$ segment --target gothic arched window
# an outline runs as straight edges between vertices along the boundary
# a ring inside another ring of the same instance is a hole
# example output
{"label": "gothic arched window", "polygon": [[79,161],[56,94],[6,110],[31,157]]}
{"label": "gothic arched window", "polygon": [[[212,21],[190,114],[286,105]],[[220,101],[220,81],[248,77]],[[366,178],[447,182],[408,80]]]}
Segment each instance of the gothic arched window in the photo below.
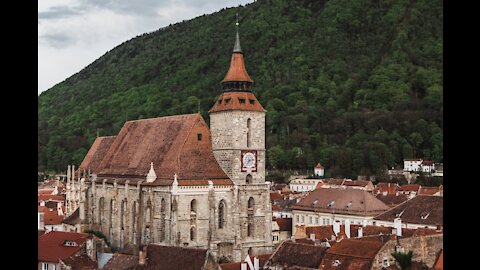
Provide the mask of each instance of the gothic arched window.
{"label": "gothic arched window", "polygon": [[102,197],[99,199],[98,216],[98,221],[101,226],[103,222],[104,210],[104,197]]}
{"label": "gothic arched window", "polygon": [[196,230],[195,226],[191,226],[190,233],[190,239],[191,241],[195,241],[196,234]]}
{"label": "gothic arched window", "polygon": [[190,208],[191,214],[196,214],[197,210],[197,204],[195,199],[193,199],[190,204]]}

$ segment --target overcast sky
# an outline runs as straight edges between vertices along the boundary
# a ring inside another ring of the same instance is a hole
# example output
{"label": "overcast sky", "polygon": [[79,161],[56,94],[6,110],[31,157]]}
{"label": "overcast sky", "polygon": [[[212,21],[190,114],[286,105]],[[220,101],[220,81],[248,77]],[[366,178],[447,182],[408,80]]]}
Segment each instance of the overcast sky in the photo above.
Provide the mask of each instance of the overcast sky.
{"label": "overcast sky", "polygon": [[38,0],[38,94],[50,88],[76,73],[114,47],[136,36],[147,32],[151,32],[174,23],[190,19],[205,14],[210,14],[223,8],[248,4],[254,0]]}

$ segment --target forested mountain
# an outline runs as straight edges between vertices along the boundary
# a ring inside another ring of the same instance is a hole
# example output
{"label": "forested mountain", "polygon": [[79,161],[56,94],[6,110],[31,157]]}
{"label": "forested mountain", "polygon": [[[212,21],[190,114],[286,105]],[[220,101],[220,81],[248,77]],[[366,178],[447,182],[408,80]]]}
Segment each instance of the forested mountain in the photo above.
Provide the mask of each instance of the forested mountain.
{"label": "forested mountain", "polygon": [[68,164],[80,164],[96,136],[116,135],[126,120],[138,119],[197,112],[199,101],[201,113],[208,123],[208,111],[221,91],[219,83],[227,72],[235,38],[235,13],[239,13],[241,42],[247,69],[254,82],[253,92],[267,110],[267,161],[269,169],[311,169],[318,161],[325,165],[328,176],[353,177],[379,173],[389,167],[400,165],[404,158],[421,157],[439,162],[443,160],[443,0],[332,0],[328,1],[308,0],[263,0],[241,7],[231,8],[172,25],[134,38],[116,47],[79,72],[39,96],[38,149],[38,171],[48,170],[63,171]]}

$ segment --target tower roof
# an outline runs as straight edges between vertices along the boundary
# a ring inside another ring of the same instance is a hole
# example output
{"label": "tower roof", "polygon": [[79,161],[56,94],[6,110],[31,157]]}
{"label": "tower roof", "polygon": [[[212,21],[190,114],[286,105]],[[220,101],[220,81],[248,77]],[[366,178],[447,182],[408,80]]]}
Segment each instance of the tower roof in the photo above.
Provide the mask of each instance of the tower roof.
{"label": "tower roof", "polygon": [[242,48],[241,50],[240,39],[238,29],[239,24],[238,21],[238,15],[237,13],[236,32],[236,38],[230,64],[229,70],[224,78],[221,82],[223,84],[230,82],[246,82],[249,84],[253,83],[253,81],[248,74],[245,67]]}

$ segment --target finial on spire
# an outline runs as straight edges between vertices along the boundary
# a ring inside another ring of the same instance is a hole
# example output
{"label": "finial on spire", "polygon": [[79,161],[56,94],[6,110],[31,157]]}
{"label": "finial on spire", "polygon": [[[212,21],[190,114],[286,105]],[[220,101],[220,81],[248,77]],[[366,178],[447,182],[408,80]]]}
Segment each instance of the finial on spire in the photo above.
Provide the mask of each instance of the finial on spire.
{"label": "finial on spire", "polygon": [[236,13],[236,39],[233,52],[236,53],[242,53],[242,50],[240,44],[239,32],[238,31],[239,26],[238,17],[238,13]]}
{"label": "finial on spire", "polygon": [[151,182],[155,181],[157,177],[153,167],[153,162],[151,162],[151,166],[149,171],[146,177],[147,182]]}

